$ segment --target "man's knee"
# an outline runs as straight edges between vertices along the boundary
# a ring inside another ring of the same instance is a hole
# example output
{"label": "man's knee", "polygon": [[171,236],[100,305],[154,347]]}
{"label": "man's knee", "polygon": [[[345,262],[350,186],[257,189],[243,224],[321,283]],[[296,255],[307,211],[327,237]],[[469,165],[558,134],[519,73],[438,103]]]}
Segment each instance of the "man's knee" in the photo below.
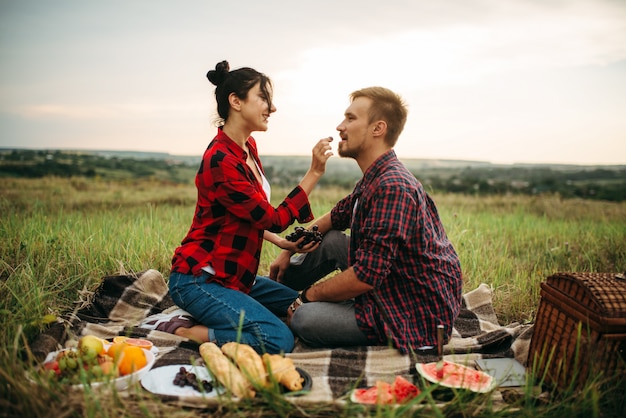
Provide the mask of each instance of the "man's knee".
{"label": "man's knee", "polygon": [[336,230],[330,230],[325,234],[321,245],[324,246],[336,248],[347,249],[349,242],[349,238],[344,232]]}
{"label": "man's knee", "polygon": [[347,265],[349,241],[349,237],[343,232],[335,230],[331,230],[325,235],[320,248],[324,253],[328,259],[335,259],[336,267],[344,271],[348,266]]}
{"label": "man's knee", "polygon": [[300,338],[306,344],[311,345],[315,345],[314,342],[318,333],[316,330],[316,321],[313,315],[306,314],[307,306],[302,306],[296,310],[291,318],[290,327],[293,332],[293,334]]}

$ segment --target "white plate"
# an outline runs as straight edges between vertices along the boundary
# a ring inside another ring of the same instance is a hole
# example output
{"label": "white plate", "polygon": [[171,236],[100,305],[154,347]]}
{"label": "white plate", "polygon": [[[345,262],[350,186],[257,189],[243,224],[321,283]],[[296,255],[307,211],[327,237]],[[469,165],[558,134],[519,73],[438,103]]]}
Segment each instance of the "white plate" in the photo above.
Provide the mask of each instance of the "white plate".
{"label": "white plate", "polygon": [[183,366],[188,372],[192,372],[201,380],[206,380],[212,383],[212,379],[206,367],[202,366],[197,366],[189,364],[180,364],[178,365],[171,365],[159,367],[152,369],[142,377],[141,384],[145,389],[155,394],[186,397],[205,397],[209,398],[218,396],[218,393],[222,394],[222,389],[214,387],[209,393],[203,393],[190,386],[181,387],[173,384],[176,374],[177,374]]}
{"label": "white plate", "polygon": [[[143,376],[151,369],[154,364],[156,358],[155,355],[155,351],[151,350],[142,349],[145,353],[147,362],[146,366],[131,374],[117,378],[113,381],[117,390],[125,390],[131,385],[140,381]],[[44,361],[44,364],[55,359],[59,352],[73,350],[71,349],[65,349],[49,353]],[[92,382],[90,384],[91,388],[95,388],[104,385],[108,384],[108,382]],[[72,385],[72,388],[83,389],[83,384],[78,384],[76,385]],[[104,345],[106,349],[109,345]],[[158,354],[158,349],[156,351]]]}

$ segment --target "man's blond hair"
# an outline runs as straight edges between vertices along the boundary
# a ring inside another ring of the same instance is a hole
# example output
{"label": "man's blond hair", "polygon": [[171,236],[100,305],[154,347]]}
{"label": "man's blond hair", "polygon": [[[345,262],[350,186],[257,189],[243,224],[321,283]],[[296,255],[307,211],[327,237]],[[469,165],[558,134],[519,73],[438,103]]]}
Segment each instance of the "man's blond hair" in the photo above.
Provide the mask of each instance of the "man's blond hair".
{"label": "man's blond hair", "polygon": [[350,96],[351,102],[357,98],[364,97],[371,99],[372,103],[368,113],[369,123],[380,120],[387,122],[387,133],[385,140],[390,147],[394,147],[403,129],[407,119],[408,111],[407,107],[402,98],[394,92],[384,87],[368,87],[353,92]]}

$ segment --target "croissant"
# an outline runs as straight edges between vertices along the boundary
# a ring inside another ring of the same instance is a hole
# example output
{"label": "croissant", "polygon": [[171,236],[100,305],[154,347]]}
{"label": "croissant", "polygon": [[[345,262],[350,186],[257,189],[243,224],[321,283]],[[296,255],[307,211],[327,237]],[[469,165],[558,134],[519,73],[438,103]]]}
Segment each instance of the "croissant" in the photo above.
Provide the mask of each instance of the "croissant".
{"label": "croissant", "polygon": [[300,374],[296,369],[291,358],[287,358],[277,354],[271,355],[266,352],[263,356],[263,361],[267,369],[267,373],[271,376],[278,382],[291,391],[297,391],[302,389],[303,379]]}
{"label": "croissant", "polygon": [[251,398],[255,396],[255,392],[248,381],[241,372],[224,354],[217,345],[211,342],[207,342],[200,345],[199,350],[200,354],[209,370],[212,374],[222,385],[236,396],[242,398]]}
{"label": "croissant", "polygon": [[266,386],[268,382],[267,378],[267,374],[262,360],[258,353],[250,346],[246,344],[242,344],[235,342],[231,342],[224,344],[221,348],[222,352],[236,363],[243,374],[251,382],[254,387],[259,387]]}

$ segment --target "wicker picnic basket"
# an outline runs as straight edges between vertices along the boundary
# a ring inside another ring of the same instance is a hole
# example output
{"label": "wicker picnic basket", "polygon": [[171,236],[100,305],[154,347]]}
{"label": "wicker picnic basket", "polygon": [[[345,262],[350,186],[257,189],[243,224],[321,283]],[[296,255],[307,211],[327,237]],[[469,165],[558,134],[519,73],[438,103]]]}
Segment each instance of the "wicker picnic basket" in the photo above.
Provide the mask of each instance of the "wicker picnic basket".
{"label": "wicker picnic basket", "polygon": [[590,376],[599,378],[617,376],[621,378],[626,377],[626,279],[623,274],[607,273],[558,273],[549,277],[541,285],[541,300],[537,314],[529,350],[529,367],[533,368],[538,378],[544,378],[545,385],[559,389],[571,388],[576,389],[581,388]]}

